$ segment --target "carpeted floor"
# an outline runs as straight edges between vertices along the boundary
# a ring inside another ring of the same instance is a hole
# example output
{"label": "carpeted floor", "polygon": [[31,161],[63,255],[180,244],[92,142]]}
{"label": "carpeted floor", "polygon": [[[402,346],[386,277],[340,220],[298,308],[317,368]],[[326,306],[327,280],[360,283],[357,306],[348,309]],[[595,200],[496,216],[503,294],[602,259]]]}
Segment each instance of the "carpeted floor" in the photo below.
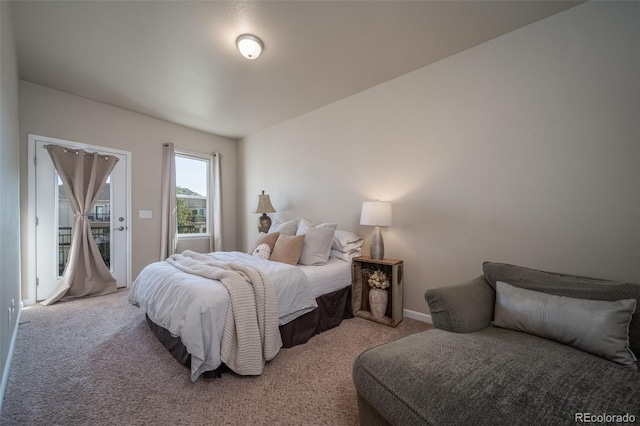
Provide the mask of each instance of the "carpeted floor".
{"label": "carpeted floor", "polygon": [[190,382],[188,369],[177,363],[151,333],[140,309],[128,303],[126,289],[112,295],[57,304],[48,307],[34,306],[23,311],[7,388],[0,419],[2,425],[255,425],[267,424],[288,425],[357,425],[356,393],[351,378],[351,367],[356,356],[367,348],[427,329],[430,325],[406,318],[396,329],[359,318],[345,320],[340,326],[312,338],[307,344],[280,351],[276,358],[267,364],[263,376],[243,377],[228,372],[218,379],[199,378],[194,384]]}

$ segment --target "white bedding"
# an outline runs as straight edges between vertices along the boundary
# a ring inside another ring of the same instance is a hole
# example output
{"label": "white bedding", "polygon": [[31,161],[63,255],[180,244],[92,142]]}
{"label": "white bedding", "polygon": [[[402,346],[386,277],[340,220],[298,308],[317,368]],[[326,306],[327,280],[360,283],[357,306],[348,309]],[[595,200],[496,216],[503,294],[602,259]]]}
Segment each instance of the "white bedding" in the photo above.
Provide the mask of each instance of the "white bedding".
{"label": "white bedding", "polygon": [[308,278],[312,293],[314,298],[336,291],[351,285],[351,263],[333,257],[329,257],[327,264],[318,266],[314,265],[309,266],[297,265],[297,267],[303,271]]}
{"label": "white bedding", "polygon": [[[128,301],[141,307],[153,322],[168,330],[172,335],[180,337],[191,356],[191,380],[195,381],[203,372],[214,370],[221,365],[220,354],[220,347],[229,297],[227,291],[220,282],[185,273],[164,261],[154,263],[145,267],[131,287]],[[208,254],[216,260],[239,263],[254,267],[270,278],[275,283],[279,315],[279,325],[284,324],[314,309],[317,305],[306,274],[301,268],[283,263],[266,260],[240,252],[217,252]]]}

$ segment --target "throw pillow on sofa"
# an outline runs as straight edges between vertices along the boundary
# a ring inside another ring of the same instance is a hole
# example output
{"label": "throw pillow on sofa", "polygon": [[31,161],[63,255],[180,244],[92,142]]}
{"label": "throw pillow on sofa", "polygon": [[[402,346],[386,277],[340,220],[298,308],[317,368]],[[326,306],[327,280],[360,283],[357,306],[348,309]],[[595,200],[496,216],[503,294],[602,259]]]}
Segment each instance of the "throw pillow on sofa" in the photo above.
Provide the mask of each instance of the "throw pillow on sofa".
{"label": "throw pillow on sofa", "polygon": [[[484,278],[495,290],[497,281],[506,282],[513,286],[560,296],[564,296],[584,299],[613,301],[627,299],[634,299],[640,303],[640,288],[638,284],[593,278],[538,270],[510,264],[491,262],[483,262]],[[640,313],[636,313],[632,318],[629,331],[629,347],[636,354],[640,354]]]}
{"label": "throw pillow on sofa", "polygon": [[588,300],[561,296],[515,287],[499,280],[496,284],[496,298],[493,324],[498,327],[520,331],[563,343],[631,368],[637,371],[636,358],[629,348],[629,325],[637,303],[635,299],[612,301]]}

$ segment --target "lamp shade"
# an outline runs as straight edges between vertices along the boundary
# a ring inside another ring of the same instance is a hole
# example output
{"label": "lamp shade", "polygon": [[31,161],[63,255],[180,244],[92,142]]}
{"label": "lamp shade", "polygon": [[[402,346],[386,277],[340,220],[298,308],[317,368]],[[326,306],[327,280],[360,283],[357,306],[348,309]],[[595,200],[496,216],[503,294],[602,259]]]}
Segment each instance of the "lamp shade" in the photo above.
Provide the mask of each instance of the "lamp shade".
{"label": "lamp shade", "polygon": [[392,223],[392,214],[391,203],[387,202],[376,201],[372,202],[363,202],[360,221],[360,225],[383,226],[390,226]]}
{"label": "lamp shade", "polygon": [[258,205],[256,209],[255,213],[272,213],[276,212],[270,201],[269,195],[265,195],[263,190],[261,195],[259,195]]}

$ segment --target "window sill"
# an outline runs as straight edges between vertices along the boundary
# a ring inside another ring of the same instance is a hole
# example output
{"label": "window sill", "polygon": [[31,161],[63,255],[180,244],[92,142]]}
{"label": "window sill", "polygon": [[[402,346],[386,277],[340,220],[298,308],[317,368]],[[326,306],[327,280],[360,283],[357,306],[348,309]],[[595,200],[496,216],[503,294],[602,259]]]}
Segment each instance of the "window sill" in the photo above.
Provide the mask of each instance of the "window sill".
{"label": "window sill", "polygon": [[188,234],[184,234],[182,235],[178,235],[178,240],[188,240],[205,239],[209,239],[211,235],[205,234],[191,234],[193,235]]}

